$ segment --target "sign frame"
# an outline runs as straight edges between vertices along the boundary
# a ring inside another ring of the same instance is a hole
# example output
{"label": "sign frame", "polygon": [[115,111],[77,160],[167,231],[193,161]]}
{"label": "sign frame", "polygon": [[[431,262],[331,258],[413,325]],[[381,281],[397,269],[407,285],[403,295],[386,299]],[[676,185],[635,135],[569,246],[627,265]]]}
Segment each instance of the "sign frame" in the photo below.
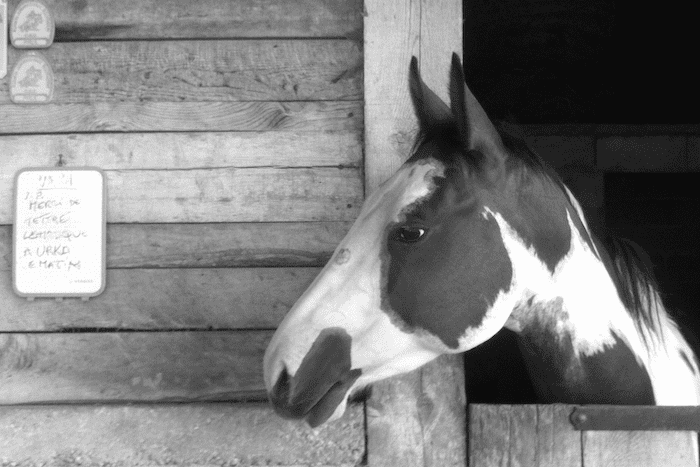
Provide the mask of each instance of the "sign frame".
{"label": "sign frame", "polygon": [[[59,301],[65,298],[81,298],[85,300],[100,295],[106,288],[106,265],[107,215],[107,179],[103,170],[96,167],[28,167],[20,170],[15,174],[13,192],[13,224],[12,231],[13,235],[12,246],[12,287],[15,294],[31,301],[37,298],[54,298]],[[101,244],[100,251],[99,265],[100,269],[99,286],[96,290],[85,293],[76,291],[39,293],[22,291],[17,287],[17,260],[19,212],[19,180],[22,174],[30,172],[87,172],[85,171],[95,172],[99,175],[101,182],[100,196],[102,197],[100,205],[101,217],[100,221],[101,233],[98,240]]]}

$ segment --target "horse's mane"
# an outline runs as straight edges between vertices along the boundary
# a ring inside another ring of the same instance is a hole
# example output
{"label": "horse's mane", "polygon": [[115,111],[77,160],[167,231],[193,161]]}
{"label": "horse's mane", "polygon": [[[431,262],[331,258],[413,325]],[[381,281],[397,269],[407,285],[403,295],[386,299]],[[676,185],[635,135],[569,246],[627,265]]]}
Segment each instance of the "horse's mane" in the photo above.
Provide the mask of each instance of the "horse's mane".
{"label": "horse's mane", "polygon": [[646,340],[650,332],[662,339],[660,316],[665,310],[661,302],[658,284],[653,273],[653,266],[649,257],[639,245],[628,239],[619,237],[606,232],[601,240],[612,260],[612,267],[608,267],[622,302],[634,319],[641,336]]}
{"label": "horse's mane", "polygon": [[[615,235],[600,225],[595,230],[588,232],[593,242],[598,238],[597,250],[604,249],[601,253],[601,258],[616,287],[619,298],[633,319],[640,335],[646,344],[652,336],[662,339],[661,324],[661,314],[665,312],[660,296],[658,284],[653,273],[653,267],[649,257],[642,248],[632,241]],[[573,208],[577,202],[571,198],[568,189],[557,172],[533,150],[528,146],[520,129],[511,123],[500,123],[495,126],[508,153],[507,168],[512,168],[516,166],[525,167],[533,173],[546,177],[559,187]],[[458,151],[461,146],[459,132],[456,125],[440,125],[422,131],[416,139],[414,150],[429,139],[451,149],[448,153]],[[478,172],[481,168],[480,159],[466,152],[467,166]]]}

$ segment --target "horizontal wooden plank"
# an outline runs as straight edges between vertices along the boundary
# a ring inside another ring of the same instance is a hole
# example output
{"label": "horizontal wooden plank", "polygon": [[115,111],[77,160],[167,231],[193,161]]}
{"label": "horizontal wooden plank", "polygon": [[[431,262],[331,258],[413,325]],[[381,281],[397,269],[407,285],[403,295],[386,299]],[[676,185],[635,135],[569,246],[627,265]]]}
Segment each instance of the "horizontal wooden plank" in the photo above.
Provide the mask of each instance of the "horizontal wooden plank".
{"label": "horizontal wooden plank", "polygon": [[[332,222],[307,223],[285,222],[279,223],[157,224],[107,224],[107,268],[171,268],[175,267],[194,268],[214,267],[218,268],[241,267],[278,267],[323,266],[351,226],[351,222]],[[10,225],[0,225],[0,271],[10,271],[11,265],[12,229]]]}
{"label": "horizontal wooden plank", "polygon": [[113,102],[26,105],[14,104],[0,105],[0,133],[24,134],[30,133],[78,132],[197,131],[254,131],[277,130],[324,131],[360,130],[362,123],[362,103],[358,101],[258,102]]}
{"label": "horizontal wooden plank", "polygon": [[0,370],[0,404],[120,401],[186,401],[258,399],[265,396],[262,375],[262,358],[273,331],[184,331],[178,332],[66,333],[0,333],[0,348],[2,352],[2,366]]}
{"label": "horizontal wooden plank", "polygon": [[[113,223],[214,222],[332,221],[353,220],[362,204],[362,184],[360,168],[285,168],[263,167],[258,168],[223,168],[180,170],[113,170],[105,172],[107,180],[107,221]],[[10,177],[0,178],[0,199],[12,200],[13,181]],[[2,203],[0,207],[0,224],[12,223],[12,203]]]}
{"label": "horizontal wooden plank", "polygon": [[362,202],[362,183],[359,169],[351,168],[344,169],[336,168],[290,169],[268,168],[222,169],[174,171],[111,171],[107,173],[108,185],[108,211],[107,218],[109,222],[255,222],[278,221],[330,221],[354,219]]}
{"label": "horizontal wooden plank", "polygon": [[360,166],[362,159],[361,131],[349,131],[210,132],[178,133],[104,133],[82,134],[8,135],[0,135],[0,152],[3,162],[0,178],[9,179],[23,167],[56,166],[72,167],[95,166],[104,170],[125,169],[186,169],[220,167],[281,167]]}
{"label": "horizontal wooden plank", "polygon": [[305,423],[282,420],[265,404],[236,404],[209,403],[197,404],[43,406],[0,407],[0,464],[26,467],[79,465],[84,466],[124,466],[141,467],[159,465],[186,466],[278,465],[299,467],[303,465],[354,466],[360,464],[364,451],[363,408],[361,404],[351,404],[343,419],[311,429]]}
{"label": "horizontal wooden plank", "polygon": [[325,222],[321,223],[266,223],[220,224],[114,224],[108,225],[108,267],[217,267],[241,267],[264,266],[268,267],[313,266],[324,266],[351,226],[351,222]]}
{"label": "horizontal wooden plank", "polygon": [[[362,100],[362,55],[356,43],[345,40],[314,40],[292,41],[250,40],[162,41],[153,41],[57,43],[43,52],[52,67],[57,85],[52,100],[55,104],[129,101],[182,102],[194,102],[332,100]],[[9,80],[1,80],[0,85],[0,104],[10,104]],[[14,64],[24,52],[10,48],[8,60]]]}
{"label": "horizontal wooden plank", "polygon": [[200,0],[196,3],[186,0],[122,0],[117,4],[109,0],[85,0],[78,2],[67,2],[48,0],[55,18],[57,41],[97,39],[180,38],[274,37],[309,37],[344,36],[362,28],[362,2],[358,0],[279,0],[275,1],[241,0],[233,2],[222,2],[218,0]]}
{"label": "horizontal wooden plank", "polygon": [[66,329],[83,329],[102,328],[155,330],[160,329],[218,329],[275,328],[290,308],[319,272],[318,268],[210,268],[202,269],[108,269],[104,293],[86,302],[75,299],[67,299],[59,302],[49,299],[39,299],[30,302],[15,295],[11,288],[11,272],[0,270],[0,301],[2,308],[0,315],[0,331],[52,331]]}

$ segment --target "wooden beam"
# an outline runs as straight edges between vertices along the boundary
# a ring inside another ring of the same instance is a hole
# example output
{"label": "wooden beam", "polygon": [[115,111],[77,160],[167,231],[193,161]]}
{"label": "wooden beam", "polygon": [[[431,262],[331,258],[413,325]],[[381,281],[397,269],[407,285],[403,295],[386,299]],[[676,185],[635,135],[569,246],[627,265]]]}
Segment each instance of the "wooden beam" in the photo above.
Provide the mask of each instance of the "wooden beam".
{"label": "wooden beam", "polygon": [[180,132],[199,131],[258,131],[281,130],[316,131],[350,131],[361,128],[362,104],[355,101],[257,102],[112,102],[86,103],[48,104],[37,106],[16,104],[0,105],[0,133],[25,134],[64,132],[137,132],[142,131],[163,132],[176,131]]}
{"label": "wooden beam", "polygon": [[[99,297],[83,302],[77,299],[66,299],[60,302],[49,299],[39,299],[30,302],[15,295],[11,288],[11,275],[9,271],[0,271],[0,301],[2,308],[0,315],[0,332],[80,330],[99,328],[135,330],[222,329],[274,329],[319,272],[318,268],[169,268],[165,269],[107,269],[107,288]],[[70,337],[76,334],[65,334]]]}
{"label": "wooden beam", "polygon": [[373,385],[372,397],[367,404],[368,465],[387,466],[398,465],[421,466],[466,466],[466,404],[464,382],[463,360],[461,355],[443,355],[436,360],[412,372]]}
{"label": "wooden beam", "polygon": [[351,467],[360,464],[364,450],[363,410],[361,405],[350,405],[344,419],[311,430],[304,422],[282,420],[265,404],[199,403],[195,404],[79,405],[0,407],[0,464],[27,467],[37,467],[50,465],[117,466],[144,467],[158,465],[185,466],[212,466],[255,465]]}
{"label": "wooden beam", "polygon": [[115,39],[175,38],[184,39],[202,38],[281,37],[336,37],[356,34],[362,27],[362,2],[358,0],[294,0],[274,1],[240,0],[233,2],[222,2],[218,0],[199,0],[195,3],[188,0],[122,0],[117,4],[109,0],[88,0],[70,3],[54,0],[49,0],[49,4],[56,21],[56,41]]}
{"label": "wooden beam", "polygon": [[365,76],[365,172],[366,194],[370,193],[394,173],[407,158],[416,132],[417,121],[413,111],[408,88],[408,65],[412,56],[419,56],[421,4],[419,0],[405,0],[389,2],[383,2],[379,0],[367,0],[364,5],[367,11],[364,30]]}
{"label": "wooden beam", "polygon": [[23,168],[33,166],[59,166],[66,167],[99,166],[102,170],[155,169],[197,169],[219,167],[314,167],[331,166],[360,167],[362,160],[362,134],[359,127],[354,130],[326,131],[212,132],[166,133],[110,133],[23,135],[0,135],[0,152],[3,156],[1,179],[12,178],[16,172]]}
{"label": "wooden beam", "polygon": [[185,331],[177,332],[65,333],[0,333],[3,363],[0,373],[0,404],[50,403],[118,401],[191,401],[258,399],[264,398],[265,391],[262,376],[262,358],[273,331]]}
{"label": "wooden beam", "polygon": [[[362,100],[362,53],[354,42],[346,40],[234,40],[174,41],[154,41],[133,41],[57,43],[43,52],[52,67],[57,85],[52,100],[54,104],[127,101],[184,102],[199,102],[345,100]],[[0,85],[0,104],[10,104],[9,80],[1,80]],[[10,63],[15,63],[24,52],[10,48],[9,55]]]}
{"label": "wooden beam", "polygon": [[[408,67],[412,55],[418,56],[423,78],[440,97],[446,98],[451,55],[454,50],[461,55],[462,43],[462,1],[407,0],[391,2],[368,0],[365,4],[365,190],[368,194],[390,177],[407,158],[416,133],[416,121],[408,91]],[[374,466],[466,466],[466,446],[463,359],[459,355],[443,357],[411,373],[375,385],[372,398],[368,403],[368,464]]]}

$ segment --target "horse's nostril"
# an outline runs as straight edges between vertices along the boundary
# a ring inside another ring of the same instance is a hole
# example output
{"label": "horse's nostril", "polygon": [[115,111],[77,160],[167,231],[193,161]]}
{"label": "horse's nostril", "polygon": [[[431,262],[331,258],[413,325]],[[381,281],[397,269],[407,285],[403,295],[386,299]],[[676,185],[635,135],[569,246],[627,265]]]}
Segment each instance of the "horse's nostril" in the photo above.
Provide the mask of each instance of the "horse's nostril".
{"label": "horse's nostril", "polygon": [[289,375],[286,369],[284,367],[270,393],[270,398],[274,405],[278,405],[279,402],[285,403],[289,401],[290,397],[290,382]]}
{"label": "horse's nostril", "polygon": [[312,426],[325,422],[345,399],[349,390],[362,373],[360,369],[351,369],[350,353],[351,347],[351,338],[346,331],[338,328],[328,328],[321,331],[293,374],[291,376],[281,360],[276,361],[277,367],[281,369],[275,380],[275,372],[270,372],[270,384],[274,383],[269,392],[269,398],[276,413],[282,417],[295,419],[304,418]]}

